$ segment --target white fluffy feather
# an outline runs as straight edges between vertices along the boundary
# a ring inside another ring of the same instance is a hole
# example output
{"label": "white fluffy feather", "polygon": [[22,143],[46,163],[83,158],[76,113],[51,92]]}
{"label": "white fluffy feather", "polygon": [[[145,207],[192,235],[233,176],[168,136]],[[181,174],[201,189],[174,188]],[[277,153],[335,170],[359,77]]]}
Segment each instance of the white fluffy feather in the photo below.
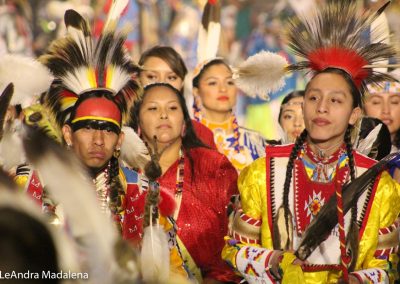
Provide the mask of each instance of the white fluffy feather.
{"label": "white fluffy feather", "polygon": [[382,124],[378,124],[367,136],[367,137],[361,140],[358,144],[356,150],[361,153],[365,155],[368,155],[370,152],[372,148],[374,142],[375,142],[380,131],[382,126]]}
{"label": "white fluffy feather", "polygon": [[237,86],[248,95],[252,97],[258,96],[263,99],[269,99],[268,94],[279,90],[285,85],[284,74],[285,76],[285,68],[288,64],[285,58],[277,54],[265,51],[262,51],[250,57],[237,68],[233,68],[233,78],[235,81]]}
{"label": "white fluffy feather", "polygon": [[4,170],[8,171],[17,166],[22,164],[26,162],[26,158],[23,149],[21,136],[20,132],[21,126],[21,122],[18,120],[14,120],[13,125],[4,129],[4,134],[2,139],[0,142],[0,151],[1,163]]}
{"label": "white fluffy feather", "polygon": [[0,58],[0,89],[3,90],[11,81],[14,85],[14,93],[10,104],[13,105],[20,104],[25,107],[31,104],[35,97],[40,95],[40,94],[48,89],[53,79],[53,77],[48,69],[43,65],[34,59],[33,58],[16,55],[11,55],[7,54]]}
{"label": "white fluffy feather", "polygon": [[166,283],[169,277],[169,250],[167,237],[162,227],[155,225],[150,225],[144,229],[144,233],[141,254],[141,268],[143,279],[146,283]]}
{"label": "white fluffy feather", "polygon": [[147,148],[145,144],[135,132],[132,128],[128,127],[123,127],[122,130],[125,135],[124,141],[121,147],[121,159],[131,167],[134,168],[138,168],[143,170],[145,166],[151,159]]}

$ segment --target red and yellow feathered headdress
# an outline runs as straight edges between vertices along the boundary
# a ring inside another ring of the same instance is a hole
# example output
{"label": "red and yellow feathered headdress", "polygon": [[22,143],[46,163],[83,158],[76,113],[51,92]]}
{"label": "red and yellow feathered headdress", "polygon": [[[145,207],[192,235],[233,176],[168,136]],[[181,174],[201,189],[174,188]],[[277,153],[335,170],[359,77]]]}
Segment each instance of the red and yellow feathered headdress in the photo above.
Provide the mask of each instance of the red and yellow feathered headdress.
{"label": "red and yellow feathered headdress", "polygon": [[139,98],[141,91],[140,86],[134,78],[138,69],[129,56],[124,46],[127,35],[126,31],[117,32],[115,23],[128,1],[116,1],[112,9],[107,22],[99,39],[95,40],[92,36],[88,22],[83,17],[73,10],[66,11],[64,19],[67,29],[67,35],[63,38],[54,41],[45,55],[40,57],[40,61],[50,69],[56,79],[53,83],[48,93],[43,96],[42,100],[49,105],[56,115],[57,122],[60,126],[66,122],[78,98],[86,93],[101,92],[110,94],[114,97],[114,101],[120,106],[124,123],[129,119],[128,111],[135,100]]}

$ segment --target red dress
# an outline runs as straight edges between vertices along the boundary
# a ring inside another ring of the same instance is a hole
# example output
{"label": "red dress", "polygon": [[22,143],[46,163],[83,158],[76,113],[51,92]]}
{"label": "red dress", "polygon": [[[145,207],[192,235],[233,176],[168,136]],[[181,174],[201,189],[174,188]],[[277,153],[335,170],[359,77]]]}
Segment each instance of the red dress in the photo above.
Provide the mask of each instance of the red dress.
{"label": "red dress", "polygon": [[201,123],[196,121],[192,119],[192,124],[196,134],[199,139],[206,145],[215,150],[217,149],[217,147],[214,140],[214,135],[212,131],[207,127]]}
{"label": "red dress", "polygon": [[[231,196],[237,193],[237,172],[225,156],[214,150],[203,148],[195,148],[190,150],[190,154],[193,159],[193,172],[191,168],[190,158],[185,153],[184,166],[184,175],[182,195],[179,212],[176,222],[178,227],[178,236],[184,245],[197,266],[201,271],[203,278],[212,278],[221,281],[235,281],[237,278],[227,265],[223,261],[221,257],[221,252],[224,245],[224,236],[227,232],[228,218],[226,210]],[[177,174],[179,159],[159,178],[160,186],[167,188],[171,193],[175,194],[177,179]]]}

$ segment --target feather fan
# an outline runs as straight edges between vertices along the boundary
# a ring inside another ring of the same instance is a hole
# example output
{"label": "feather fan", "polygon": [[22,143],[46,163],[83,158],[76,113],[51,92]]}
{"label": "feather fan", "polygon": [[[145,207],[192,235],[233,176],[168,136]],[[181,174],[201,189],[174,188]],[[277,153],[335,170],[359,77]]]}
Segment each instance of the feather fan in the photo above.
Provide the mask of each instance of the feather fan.
{"label": "feather fan", "polygon": [[[305,260],[315,249],[318,246],[322,243],[331,232],[334,227],[338,224],[336,195],[333,195],[325,205],[321,209],[317,216],[312,221],[305,232],[302,240],[296,254],[301,260]],[[392,160],[398,159],[399,153],[394,153],[387,156],[365,172],[360,176],[351,182],[343,186],[343,212],[345,214],[352,208],[364,191],[370,187],[375,179],[387,166]]]}
{"label": "feather fan", "polygon": [[263,99],[269,99],[268,94],[282,89],[285,84],[284,77],[286,69],[288,64],[285,58],[277,54],[265,51],[262,51],[250,57],[245,61],[237,67],[239,68],[233,68],[233,78],[237,86],[248,95],[252,97],[258,96]]}

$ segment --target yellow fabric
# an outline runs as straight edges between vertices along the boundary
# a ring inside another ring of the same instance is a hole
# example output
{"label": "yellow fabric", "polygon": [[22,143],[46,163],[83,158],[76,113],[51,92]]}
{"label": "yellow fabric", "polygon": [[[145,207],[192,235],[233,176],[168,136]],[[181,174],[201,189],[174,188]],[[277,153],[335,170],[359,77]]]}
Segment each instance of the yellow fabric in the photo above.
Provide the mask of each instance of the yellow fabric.
{"label": "yellow fabric", "polygon": [[300,266],[301,265],[297,265],[293,264],[294,260],[296,260],[296,256],[292,253],[288,252],[283,253],[283,258],[280,264],[280,266],[283,272],[282,284],[301,284],[305,282],[303,272]]}
{"label": "yellow fabric", "polygon": [[[378,230],[389,226],[394,223],[400,212],[400,185],[393,180],[387,172],[383,172],[378,185],[367,223],[365,231],[359,244],[359,255],[356,266],[356,271],[370,268],[382,268],[389,272],[391,283],[396,275],[395,269],[397,266],[398,258],[395,254],[391,255],[390,259],[393,269],[389,270],[389,262],[373,258],[378,241]],[[257,219],[262,219],[262,225],[260,230],[262,247],[273,249],[271,233],[268,222],[268,218],[266,188],[266,162],[265,158],[260,158],[251,165],[243,170],[238,179],[238,188],[240,193],[243,212],[250,217]],[[332,271],[324,271],[320,272],[304,272],[305,283],[336,283],[341,273]],[[235,259],[238,248],[249,245],[254,246],[253,244],[240,243],[235,246],[230,246],[227,241],[221,256],[236,269]],[[231,238],[225,237],[226,241]]]}

